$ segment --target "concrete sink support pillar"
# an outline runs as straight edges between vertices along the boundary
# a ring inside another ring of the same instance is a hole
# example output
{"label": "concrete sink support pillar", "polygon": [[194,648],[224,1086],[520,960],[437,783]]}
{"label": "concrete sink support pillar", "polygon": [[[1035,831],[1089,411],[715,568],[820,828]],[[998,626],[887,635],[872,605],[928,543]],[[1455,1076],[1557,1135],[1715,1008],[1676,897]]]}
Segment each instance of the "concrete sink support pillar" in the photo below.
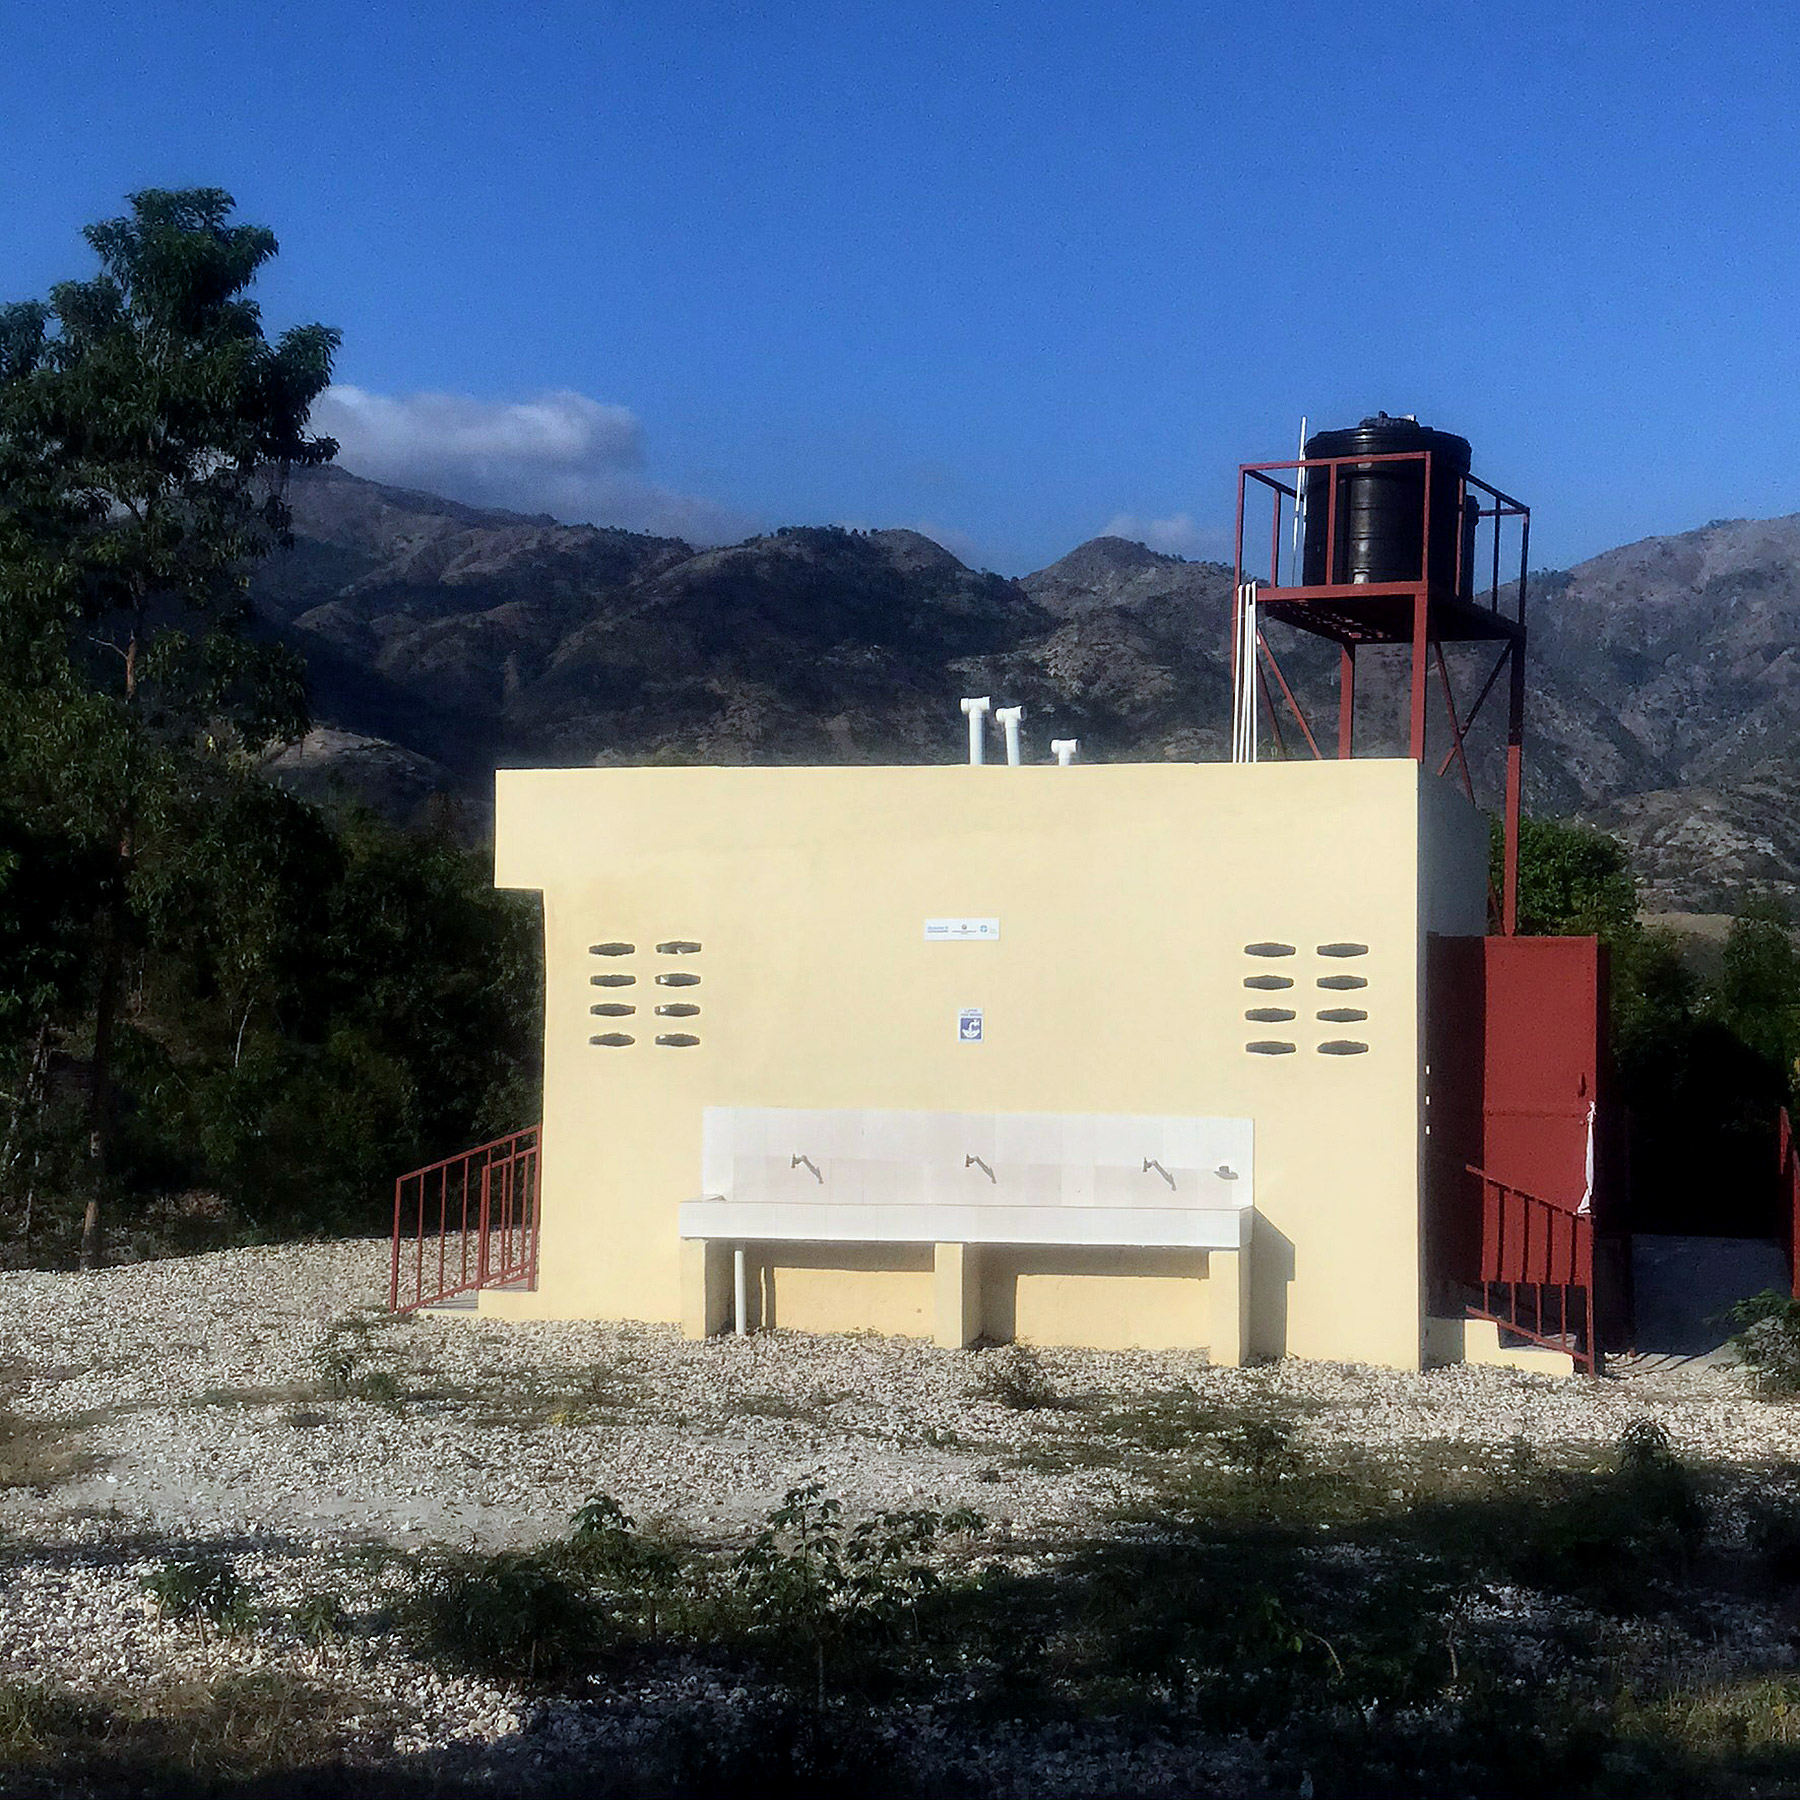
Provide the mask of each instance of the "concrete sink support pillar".
{"label": "concrete sink support pillar", "polygon": [[1202,1286],[1209,1362],[1214,1367],[1239,1367],[1247,1360],[1250,1348],[1251,1274],[1250,1247],[1248,1243],[1238,1251],[1213,1249],[1207,1252],[1207,1275]]}
{"label": "concrete sink support pillar", "polygon": [[683,1336],[697,1339],[719,1334],[730,1326],[733,1300],[733,1246],[725,1241],[682,1239],[680,1249],[681,1309]]}
{"label": "concrete sink support pillar", "polygon": [[934,1342],[945,1348],[967,1348],[982,1335],[981,1247],[955,1243],[937,1243],[934,1255]]}

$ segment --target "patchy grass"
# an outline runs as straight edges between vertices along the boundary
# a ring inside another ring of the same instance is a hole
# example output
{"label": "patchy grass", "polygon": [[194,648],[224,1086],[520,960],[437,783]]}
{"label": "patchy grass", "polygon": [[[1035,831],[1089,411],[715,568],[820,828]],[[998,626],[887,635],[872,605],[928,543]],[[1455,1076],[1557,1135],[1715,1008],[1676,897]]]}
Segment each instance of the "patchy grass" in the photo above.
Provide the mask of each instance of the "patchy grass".
{"label": "patchy grass", "polygon": [[[212,1582],[203,1558],[165,1567],[159,1602],[323,1670],[332,1640],[397,1638],[420,1660],[503,1684],[628,1708],[639,1683],[708,1676],[740,1695],[726,1716],[666,1708],[585,1792],[849,1795],[878,1767],[884,1794],[990,1795],[1033,1785],[1003,1758],[1032,1743],[1079,1758],[1096,1742],[1145,1759],[1107,1778],[1109,1791],[1504,1797],[1800,1794],[1800,1668],[1791,1619],[1800,1594],[1800,1488],[1795,1471],[1700,1470],[1682,1462],[1653,1423],[1632,1424],[1610,1450],[1553,1463],[1519,1446],[1478,1454],[1449,1443],[1386,1457],[1311,1444],[1291,1408],[1209,1406],[1203,1391],[1183,1390],[1129,1408],[1061,1410],[1044,1422],[1143,1475],[1139,1497],[1077,1539],[1017,1546],[973,1516],[922,1510],[853,1518],[815,1484],[795,1488],[746,1545],[676,1543],[643,1530],[610,1498],[596,1494],[560,1539],[528,1551],[414,1555],[376,1544],[338,1566],[338,1590],[259,1614]],[[170,1794],[178,1760],[200,1791],[458,1793],[463,1780],[506,1794],[513,1764],[388,1765],[386,1789],[342,1773],[359,1732],[342,1692],[278,1673],[130,1698],[74,1699],[37,1686],[0,1691],[0,1790]]]}
{"label": "patchy grass", "polygon": [[[534,1552],[435,1563],[405,1621],[416,1650],[432,1659],[549,1685],[626,1682],[669,1658],[711,1666],[750,1696],[732,1738],[731,1763],[757,1792],[826,1792],[850,1747],[880,1744],[885,1719],[929,1716],[931,1741],[967,1749],[1036,1732],[1074,1747],[1098,1733],[1188,1769],[1176,1788],[1209,1792],[1208,1758],[1230,1752],[1256,1764],[1249,1791],[1411,1796],[1800,1794],[1800,1672],[1731,1673],[1729,1608],[1751,1606],[1782,1630],[1797,1576],[1791,1521],[1743,1529],[1755,1476],[1688,1468],[1653,1424],[1632,1425],[1609,1453],[1557,1466],[1512,1448],[1482,1459],[1445,1444],[1406,1460],[1311,1454],[1280,1412],[1214,1413],[1187,1396],[1098,1417],[1083,1430],[1118,1455],[1161,1461],[1156,1493],[1078,1543],[1007,1550],[973,1518],[914,1512],[849,1521],[817,1486],[793,1490],[750,1546],[736,1553],[646,1540],[616,1504],[597,1496],[566,1540]],[[722,1740],[680,1752],[658,1739],[668,1793],[704,1792],[721,1771]],[[888,1791],[924,1794],[988,1791],[908,1763],[903,1748],[879,1751]]]}
{"label": "patchy grass", "polygon": [[816,1387],[803,1396],[768,1393],[739,1393],[728,1398],[721,1409],[726,1417],[752,1417],[782,1420],[822,1421],[843,1398],[822,1387]]}
{"label": "patchy grass", "polygon": [[1060,1398],[1040,1357],[1027,1345],[1010,1343],[981,1350],[968,1391],[971,1398],[1021,1411],[1042,1410],[1060,1405]]}
{"label": "patchy grass", "polygon": [[0,1784],[10,1796],[142,1796],[149,1800],[238,1791],[250,1783],[259,1796],[429,1792],[357,1769],[341,1760],[356,1741],[352,1720],[368,1721],[373,1709],[338,1690],[275,1672],[260,1671],[159,1687],[143,1694],[111,1690],[80,1696],[44,1683],[0,1683]]}
{"label": "patchy grass", "polygon": [[0,1489],[48,1489],[90,1472],[96,1467],[99,1460],[78,1441],[69,1425],[24,1417],[0,1401]]}

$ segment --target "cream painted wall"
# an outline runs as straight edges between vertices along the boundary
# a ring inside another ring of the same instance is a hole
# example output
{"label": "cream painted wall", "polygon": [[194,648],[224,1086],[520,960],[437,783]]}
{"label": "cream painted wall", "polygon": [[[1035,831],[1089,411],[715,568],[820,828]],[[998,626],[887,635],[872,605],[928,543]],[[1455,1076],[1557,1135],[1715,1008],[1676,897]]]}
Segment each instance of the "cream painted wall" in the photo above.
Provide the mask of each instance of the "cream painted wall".
{"label": "cream painted wall", "polygon": [[[1253,1348],[1413,1368],[1420,1356],[1419,1085],[1421,918],[1480,931],[1486,835],[1472,808],[1410,762],[1109,765],[1045,768],[628,769],[500,772],[497,796],[497,882],[545,892],[547,990],[540,1286],[534,1294],[483,1294],[482,1308],[515,1316],[677,1318],[681,1312],[675,1207],[698,1194],[704,1105],[1201,1114],[1255,1119],[1258,1217],[1251,1253]],[[1026,1269],[1005,1285],[1019,1333],[1049,1341],[1205,1343],[1193,1259],[1170,1258],[1156,1273]],[[792,1255],[772,1272],[779,1324],[929,1331],[930,1265],[836,1271]],[[925,943],[925,918],[999,917],[997,943]],[[1367,1025],[1320,1025],[1313,1014],[1328,1003],[1365,1006]],[[1293,1004],[1293,1027],[1245,1024],[1254,1004]],[[1294,976],[1293,999],[1243,988],[1247,974]],[[1368,956],[1332,962],[1314,947],[1338,939],[1368,943]],[[986,1041],[958,1042],[961,1008],[984,1009]],[[1242,947],[1266,939],[1296,944],[1296,957],[1252,960]],[[1295,1054],[1248,1055],[1245,1041],[1288,1033]],[[694,1020],[658,1020],[649,1009],[672,1000],[701,1005]],[[1319,991],[1317,977],[1364,974],[1362,993]],[[1367,1055],[1319,1055],[1326,1037],[1367,1040]],[[653,976],[678,970],[702,976],[691,990],[659,989]],[[694,956],[659,957],[652,946],[676,938],[703,944]],[[588,946],[617,939],[637,946],[631,957],[596,958]],[[697,1048],[656,1046],[657,1029],[693,1031]],[[600,1000],[639,1006],[624,1020],[589,1016]],[[625,1049],[589,1045],[608,1029],[636,1037]],[[634,974],[633,987],[593,988],[600,973]]]}

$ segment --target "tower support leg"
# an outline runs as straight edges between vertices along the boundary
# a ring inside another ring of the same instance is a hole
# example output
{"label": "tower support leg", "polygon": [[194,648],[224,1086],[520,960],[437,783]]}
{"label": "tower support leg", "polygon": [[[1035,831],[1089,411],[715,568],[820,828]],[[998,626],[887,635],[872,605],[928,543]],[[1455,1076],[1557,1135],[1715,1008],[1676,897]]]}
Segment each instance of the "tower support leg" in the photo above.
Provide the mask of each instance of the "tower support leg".
{"label": "tower support leg", "polygon": [[1502,908],[1502,930],[1508,937],[1517,933],[1519,843],[1522,800],[1522,747],[1525,688],[1524,675],[1524,644],[1521,638],[1513,643],[1510,656],[1510,684],[1504,827]]}
{"label": "tower support leg", "polygon": [[1429,654],[1429,602],[1427,589],[1422,585],[1414,596],[1414,608],[1410,703],[1410,757],[1423,763],[1426,753],[1427,669]]}

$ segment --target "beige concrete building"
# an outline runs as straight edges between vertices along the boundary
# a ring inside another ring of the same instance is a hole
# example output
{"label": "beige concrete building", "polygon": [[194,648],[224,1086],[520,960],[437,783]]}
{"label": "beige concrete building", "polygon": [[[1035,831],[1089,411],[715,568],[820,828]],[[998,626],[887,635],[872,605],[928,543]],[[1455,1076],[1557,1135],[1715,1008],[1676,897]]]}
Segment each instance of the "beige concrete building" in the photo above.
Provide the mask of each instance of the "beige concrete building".
{"label": "beige concrete building", "polygon": [[1486,926],[1487,826],[1462,795],[1409,759],[1129,766],[501,771],[497,785],[497,882],[544,895],[547,1003],[536,1288],[479,1293],[484,1315],[680,1320],[691,1333],[768,1326],[1109,1346],[1204,1347],[1216,1363],[1281,1353],[1416,1368],[1429,1338],[1424,1235],[1426,942],[1430,934],[1479,937]]}

